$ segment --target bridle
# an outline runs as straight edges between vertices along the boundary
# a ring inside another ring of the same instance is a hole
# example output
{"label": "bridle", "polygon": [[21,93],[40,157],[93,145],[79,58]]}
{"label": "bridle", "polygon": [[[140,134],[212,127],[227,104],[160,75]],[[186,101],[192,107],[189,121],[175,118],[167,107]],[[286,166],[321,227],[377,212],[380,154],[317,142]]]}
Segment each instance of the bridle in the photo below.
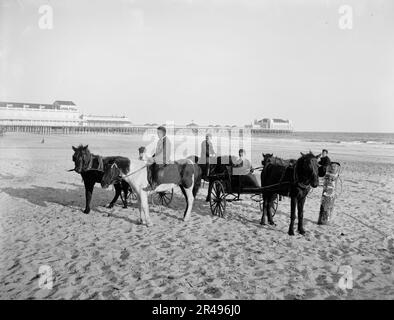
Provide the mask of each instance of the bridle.
{"label": "bridle", "polygon": [[[302,189],[310,189],[311,187],[311,178],[306,179],[306,181],[301,181],[300,177],[297,172],[297,167],[298,161],[297,161],[294,166],[294,174],[293,179],[294,177],[294,183],[299,187]],[[305,178],[304,176],[303,178]]]}
{"label": "bridle", "polygon": [[[88,156],[89,156],[87,163],[87,165],[84,163],[86,163],[84,158],[84,154],[81,152],[80,152],[77,154],[81,156],[80,157],[76,158],[79,160],[79,158],[82,163],[82,164],[80,167],[80,169],[81,173],[86,171],[91,170],[93,159],[93,157],[91,153],[89,152]],[[73,169],[67,170],[70,171],[74,171],[78,172],[76,167]]]}

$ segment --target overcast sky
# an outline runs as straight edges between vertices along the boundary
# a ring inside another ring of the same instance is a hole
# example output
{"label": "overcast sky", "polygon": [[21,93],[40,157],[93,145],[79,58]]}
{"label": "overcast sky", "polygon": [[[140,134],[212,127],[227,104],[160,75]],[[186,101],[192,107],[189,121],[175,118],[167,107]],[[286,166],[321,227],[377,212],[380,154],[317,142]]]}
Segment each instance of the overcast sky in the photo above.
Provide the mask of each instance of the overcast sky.
{"label": "overcast sky", "polygon": [[[193,120],[198,124],[248,124],[256,118],[277,117],[293,120],[296,130],[394,132],[394,0],[329,1],[325,0],[219,0],[66,0],[41,1],[37,0],[0,0],[0,100],[11,101],[51,103],[55,100],[72,100],[86,113],[109,115],[127,115],[133,123],[163,123],[167,121],[183,124]],[[53,30],[39,29],[39,6],[49,3],[53,9]],[[337,23],[343,15],[337,11],[344,3],[353,7],[353,29],[342,30]]]}

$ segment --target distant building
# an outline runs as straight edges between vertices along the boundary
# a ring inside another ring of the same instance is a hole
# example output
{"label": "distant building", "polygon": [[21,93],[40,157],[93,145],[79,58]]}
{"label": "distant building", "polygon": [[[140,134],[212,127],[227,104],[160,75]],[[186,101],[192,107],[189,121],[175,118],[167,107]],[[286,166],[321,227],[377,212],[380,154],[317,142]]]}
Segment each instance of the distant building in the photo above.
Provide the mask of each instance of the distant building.
{"label": "distant building", "polygon": [[266,118],[259,120],[255,120],[252,127],[255,128],[259,128],[269,130],[276,130],[291,131],[291,132],[294,130],[293,125],[291,120],[287,120],[275,118]]}
{"label": "distant building", "polygon": [[198,126],[196,123],[192,122],[188,124],[185,126],[188,128],[197,128]]}
{"label": "distant building", "polygon": [[46,126],[61,127],[78,126],[80,121],[80,113],[78,107],[71,101],[56,101],[52,104],[38,104],[32,103],[10,102],[0,102],[0,125],[33,126]]}
{"label": "distant building", "polygon": [[89,127],[130,127],[131,125],[131,121],[125,116],[110,116],[90,115],[81,115],[82,126]]}

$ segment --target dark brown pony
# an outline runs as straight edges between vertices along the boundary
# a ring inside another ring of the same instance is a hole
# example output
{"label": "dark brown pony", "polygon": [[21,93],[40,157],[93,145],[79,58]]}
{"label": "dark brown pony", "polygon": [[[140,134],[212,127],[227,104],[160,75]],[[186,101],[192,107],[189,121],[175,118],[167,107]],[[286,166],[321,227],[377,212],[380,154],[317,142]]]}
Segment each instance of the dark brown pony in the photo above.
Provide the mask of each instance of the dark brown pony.
{"label": "dark brown pony", "polygon": [[[84,213],[87,214],[90,212],[90,204],[95,183],[101,183],[104,173],[104,165],[109,162],[122,157],[100,157],[89,152],[88,145],[84,146],[81,145],[77,147],[73,146],[74,154],[72,158],[75,166],[73,170],[81,175],[84,183],[86,203]],[[121,196],[124,208],[127,208],[127,196],[130,187],[125,181],[120,181],[114,184],[115,191],[115,195],[113,199],[107,207],[112,208],[116,201]],[[123,190],[123,198],[121,194]]]}
{"label": "dark brown pony", "polygon": [[298,214],[298,231],[301,235],[306,233],[303,227],[303,210],[306,197],[311,187],[315,188],[319,185],[317,157],[310,152],[306,154],[301,153],[301,157],[297,160],[285,160],[271,156],[266,158],[265,162],[265,166],[261,174],[261,185],[266,188],[263,193],[263,212],[260,224],[266,224],[266,215],[268,218],[268,223],[275,226],[272,216],[271,208],[277,194],[291,198],[291,217],[288,235],[294,235],[294,225],[296,213],[296,207]]}

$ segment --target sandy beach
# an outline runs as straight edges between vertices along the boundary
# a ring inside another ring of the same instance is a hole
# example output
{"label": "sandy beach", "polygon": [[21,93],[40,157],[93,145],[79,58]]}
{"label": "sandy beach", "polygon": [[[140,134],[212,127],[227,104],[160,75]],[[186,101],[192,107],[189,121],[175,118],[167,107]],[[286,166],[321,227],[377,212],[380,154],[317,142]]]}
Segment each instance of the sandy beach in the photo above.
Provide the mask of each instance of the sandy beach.
{"label": "sandy beach", "polygon": [[[45,137],[45,144],[40,143],[42,137],[38,135],[7,133],[0,140],[0,299],[304,299],[394,299],[394,242],[389,237],[394,235],[394,146],[359,144],[348,145],[328,143],[262,138],[253,141],[252,164],[259,166],[262,152],[270,152],[282,157],[298,157],[300,151],[320,152],[323,146],[329,149],[331,159],[342,164],[343,190],[335,205],[335,217],[330,226],[318,226],[317,222],[322,188],[315,189],[305,203],[305,237],[297,234],[293,237],[287,235],[290,205],[288,198],[281,200],[275,219],[276,227],[261,226],[259,206],[246,195],[241,196],[244,201],[228,204],[226,218],[213,217],[205,200],[207,185],[200,190],[188,224],[182,221],[185,202],[178,188],[170,207],[150,206],[154,226],[149,228],[137,224],[138,212],[135,203],[123,210],[120,200],[113,209],[104,208],[113,197],[113,188],[103,189],[97,184],[93,196],[91,214],[85,215],[81,211],[85,203],[84,189],[80,174],[65,171],[73,167],[71,145],[88,144],[93,153],[103,155],[137,155],[137,149],[142,143],[138,137],[117,135],[54,135]],[[41,266],[49,266],[53,274],[53,289],[40,288],[38,271]],[[341,271],[346,266],[352,267],[352,288],[342,289],[337,285],[342,276]]]}

